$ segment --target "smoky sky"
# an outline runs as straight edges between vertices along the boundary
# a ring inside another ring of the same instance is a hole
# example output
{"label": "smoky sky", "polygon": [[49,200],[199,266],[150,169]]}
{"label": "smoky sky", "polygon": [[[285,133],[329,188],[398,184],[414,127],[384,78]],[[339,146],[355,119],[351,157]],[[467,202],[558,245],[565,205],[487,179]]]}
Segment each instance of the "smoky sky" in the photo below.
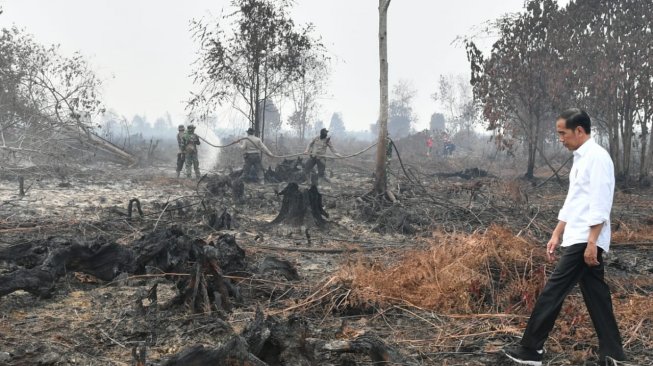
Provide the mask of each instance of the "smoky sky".
{"label": "smoky sky", "polygon": [[[197,45],[193,42],[189,29],[189,21],[194,18],[218,17],[229,4],[227,0],[192,0],[188,1],[150,0],[0,0],[4,13],[0,15],[0,25],[4,27],[15,25],[34,35],[39,42],[46,44],[59,44],[64,55],[79,51],[87,58],[103,81],[102,95],[106,106],[129,118],[137,113],[153,120],[168,111],[177,122],[185,117],[184,104],[192,87],[191,71]],[[432,113],[443,110],[431,98],[440,74],[470,75],[463,45],[454,41],[456,37],[473,34],[488,50],[494,37],[482,31],[486,22],[508,13],[521,11],[524,0],[468,0],[446,1],[418,0],[392,0],[388,15],[388,54],[390,86],[404,79],[417,90],[414,111],[418,119],[417,128],[425,128]],[[291,14],[297,23],[314,23],[316,35],[320,36],[330,55],[332,62],[328,93],[321,99],[320,118],[328,125],[332,113],[341,112],[348,130],[364,130],[377,119],[379,106],[378,17],[378,0],[297,0]],[[216,112],[221,124],[243,124],[239,114],[226,104]],[[280,102],[282,114],[289,115],[290,102]]]}

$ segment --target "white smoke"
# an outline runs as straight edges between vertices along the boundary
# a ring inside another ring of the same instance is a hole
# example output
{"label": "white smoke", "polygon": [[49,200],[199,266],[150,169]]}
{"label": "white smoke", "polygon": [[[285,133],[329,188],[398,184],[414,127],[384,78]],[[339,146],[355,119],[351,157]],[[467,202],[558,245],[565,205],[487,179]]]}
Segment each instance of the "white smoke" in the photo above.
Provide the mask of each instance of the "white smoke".
{"label": "white smoke", "polygon": [[[202,140],[198,150],[198,158],[200,162],[200,168],[203,174],[214,169],[218,160],[218,155],[221,149],[210,146],[203,141]],[[196,128],[196,134],[205,140],[215,145],[220,145],[221,141],[210,127],[204,124],[199,124]]]}

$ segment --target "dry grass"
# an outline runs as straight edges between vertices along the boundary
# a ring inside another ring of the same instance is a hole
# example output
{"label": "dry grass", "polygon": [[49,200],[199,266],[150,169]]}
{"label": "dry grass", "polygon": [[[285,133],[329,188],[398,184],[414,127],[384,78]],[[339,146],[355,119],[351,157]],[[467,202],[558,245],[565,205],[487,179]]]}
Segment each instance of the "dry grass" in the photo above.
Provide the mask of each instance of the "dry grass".
{"label": "dry grass", "polygon": [[653,242],[653,217],[649,217],[639,224],[627,224],[623,221],[617,220],[617,230],[612,231],[612,241],[615,243],[623,243],[646,242]]}
{"label": "dry grass", "polygon": [[[400,308],[413,315],[417,321],[424,321],[434,311],[438,314],[436,323],[425,322],[436,337],[417,341],[412,334],[418,330],[398,332],[394,335],[397,339],[420,344],[435,351],[447,350],[463,338],[470,342],[479,337],[479,343],[488,336],[503,334],[519,336],[547,277],[546,260],[541,256],[542,250],[529,240],[514,235],[507,229],[492,225],[485,231],[472,234],[433,234],[426,249],[409,251],[390,263],[360,259],[346,264],[303,303],[295,307],[315,306],[319,303],[331,310],[341,311],[375,309],[382,315],[385,308]],[[609,279],[613,292],[615,314],[621,330],[626,350],[649,349],[653,348],[653,300],[644,289],[653,286],[653,278],[646,276],[628,276]],[[548,344],[551,351],[566,353],[572,362],[583,363],[597,347],[595,332],[581,295],[574,293],[566,300]]]}
{"label": "dry grass", "polygon": [[361,260],[342,267],[336,274],[337,282],[350,290],[347,301],[341,302],[338,306],[353,307],[362,307],[389,304],[405,304],[449,314],[467,314],[493,312],[522,312],[530,310],[544,282],[545,270],[543,258],[534,258],[535,245],[526,239],[515,236],[505,228],[492,226],[485,231],[472,234],[436,234],[429,241],[430,246],[426,249],[406,252],[397,262],[388,264]]}

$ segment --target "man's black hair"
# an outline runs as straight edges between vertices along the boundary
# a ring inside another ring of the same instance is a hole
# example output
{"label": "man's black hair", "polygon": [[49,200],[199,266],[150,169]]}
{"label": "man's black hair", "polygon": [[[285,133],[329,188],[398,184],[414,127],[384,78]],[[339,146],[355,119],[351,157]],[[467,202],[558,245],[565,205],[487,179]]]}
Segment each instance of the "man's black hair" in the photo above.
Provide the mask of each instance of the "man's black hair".
{"label": "man's black hair", "polygon": [[565,120],[565,125],[566,129],[575,130],[577,126],[581,126],[587,134],[591,134],[591,120],[589,115],[583,110],[576,108],[572,108],[566,110],[559,115],[557,119],[561,119]]}

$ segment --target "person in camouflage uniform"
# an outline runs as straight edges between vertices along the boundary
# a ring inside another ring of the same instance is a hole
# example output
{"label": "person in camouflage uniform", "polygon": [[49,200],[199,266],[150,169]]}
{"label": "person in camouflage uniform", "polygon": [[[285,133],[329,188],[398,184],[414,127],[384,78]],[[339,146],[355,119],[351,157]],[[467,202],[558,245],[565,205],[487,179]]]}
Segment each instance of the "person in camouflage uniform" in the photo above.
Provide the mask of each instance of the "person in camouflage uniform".
{"label": "person in camouflage uniform", "polygon": [[183,137],[185,130],[185,129],[184,125],[179,125],[178,128],[177,141],[179,150],[178,151],[177,155],[176,176],[178,179],[180,176],[180,172],[182,171],[185,159],[184,149],[183,144]]}
{"label": "person in camouflage uniform", "polygon": [[199,137],[194,133],[195,127],[194,125],[189,125],[182,139],[183,146],[183,150],[185,155],[186,175],[187,178],[191,178],[191,171],[194,167],[196,178],[200,179],[200,173],[199,166],[197,145],[200,145]]}
{"label": "person in camouflage uniform", "polygon": [[341,156],[334,148],[330,141],[330,137],[327,137],[329,131],[325,128],[322,128],[319,136],[312,140],[307,147],[304,154],[309,154],[309,158],[306,163],[304,169],[307,178],[310,182],[310,176],[314,166],[317,165],[318,171],[318,178],[320,178],[327,182],[331,182],[325,174],[326,165],[326,161],[325,157],[327,148],[329,148],[335,155],[339,157]]}

